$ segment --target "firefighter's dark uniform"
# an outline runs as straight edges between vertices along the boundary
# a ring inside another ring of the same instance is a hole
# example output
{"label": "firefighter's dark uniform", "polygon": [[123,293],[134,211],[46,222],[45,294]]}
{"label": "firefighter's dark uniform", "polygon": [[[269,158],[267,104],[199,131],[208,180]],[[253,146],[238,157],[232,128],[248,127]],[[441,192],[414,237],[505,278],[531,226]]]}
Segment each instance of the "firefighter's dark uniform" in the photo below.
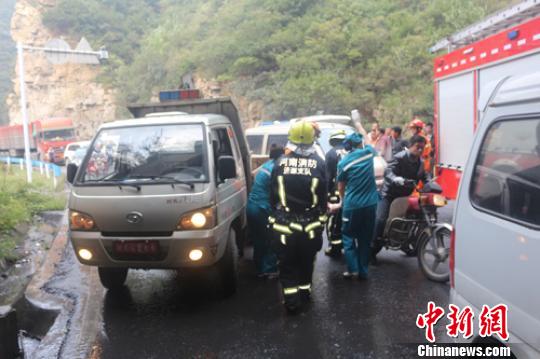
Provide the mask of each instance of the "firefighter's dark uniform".
{"label": "firefighter's dark uniform", "polygon": [[272,214],[269,219],[269,223],[275,234],[274,242],[279,261],[280,280],[286,307],[290,310],[296,309],[301,305],[303,300],[309,299],[315,256],[322,246],[322,232],[326,218],[325,212],[327,204],[325,172],[324,161],[314,152],[308,155],[300,155],[294,152],[279,158],[272,172],[272,189],[271,198]]}

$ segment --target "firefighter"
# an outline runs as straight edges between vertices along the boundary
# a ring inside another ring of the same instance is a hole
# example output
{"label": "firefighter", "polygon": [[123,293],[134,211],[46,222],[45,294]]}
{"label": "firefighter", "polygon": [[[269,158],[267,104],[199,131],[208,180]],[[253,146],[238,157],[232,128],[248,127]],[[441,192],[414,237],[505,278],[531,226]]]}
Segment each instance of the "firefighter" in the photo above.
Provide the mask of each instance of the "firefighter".
{"label": "firefighter", "polygon": [[[344,157],[346,153],[342,143],[345,138],[346,134],[344,130],[336,130],[330,135],[329,144],[333,147],[327,152],[325,160],[328,198],[328,202],[332,204],[341,203],[336,181],[338,162]],[[342,223],[341,218],[342,214],[340,209],[337,212],[330,216],[327,224],[328,232],[328,246],[325,251],[325,254],[332,257],[337,257],[341,255],[342,246],[341,229]]]}
{"label": "firefighter", "polygon": [[305,121],[300,121],[292,124],[289,130],[287,148],[284,155],[276,163],[272,172],[272,190],[270,198],[272,210],[272,214],[269,218],[269,225],[273,229],[275,249],[279,259],[279,274],[283,295],[285,307],[290,314],[296,313],[301,306],[310,299],[312,276],[316,253],[322,248],[322,232],[326,218],[326,208],[327,204],[326,191],[325,167],[324,162],[316,153],[314,146],[314,130],[311,124]]}
{"label": "firefighter", "polygon": [[261,166],[255,178],[248,200],[247,209],[248,227],[253,246],[253,255],[258,277],[266,279],[272,279],[276,277],[277,273],[277,259],[275,253],[271,250],[272,233],[268,228],[268,219],[270,211],[271,173],[277,159],[283,155],[283,148],[273,145],[269,155],[270,159]]}
{"label": "firefighter", "polygon": [[374,159],[378,152],[370,145],[364,145],[362,134],[354,133],[347,136],[344,141],[344,145],[352,150],[339,162],[337,173],[338,189],[343,202],[343,225],[342,229],[343,237],[343,244],[347,266],[347,271],[343,273],[343,277],[347,279],[352,278],[367,279],[371,244],[375,223],[377,203],[379,199],[374,174]]}
{"label": "firefighter", "polygon": [[427,173],[431,173],[431,167],[432,146],[430,140],[424,132],[425,125],[423,121],[415,117],[408,126],[413,136],[418,135],[422,137],[426,140],[426,143],[423,151],[421,157],[424,163],[424,171]]}

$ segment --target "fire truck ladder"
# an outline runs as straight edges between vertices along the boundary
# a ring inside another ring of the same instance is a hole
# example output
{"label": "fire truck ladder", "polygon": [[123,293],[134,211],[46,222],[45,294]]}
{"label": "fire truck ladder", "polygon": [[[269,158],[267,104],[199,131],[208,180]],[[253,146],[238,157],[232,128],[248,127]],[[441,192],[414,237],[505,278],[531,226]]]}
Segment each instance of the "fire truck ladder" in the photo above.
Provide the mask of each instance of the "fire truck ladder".
{"label": "fire truck ladder", "polygon": [[527,0],[496,13],[474,24],[439,41],[430,48],[431,54],[446,48],[449,52],[458,47],[465,46],[491,35],[518,24],[530,18],[540,15],[540,0]]}

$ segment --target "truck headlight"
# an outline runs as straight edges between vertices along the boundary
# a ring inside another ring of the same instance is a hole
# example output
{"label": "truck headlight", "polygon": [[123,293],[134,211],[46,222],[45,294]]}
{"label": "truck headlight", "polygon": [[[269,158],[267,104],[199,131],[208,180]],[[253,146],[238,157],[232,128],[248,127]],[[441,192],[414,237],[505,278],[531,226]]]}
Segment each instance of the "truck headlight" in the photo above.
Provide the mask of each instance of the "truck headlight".
{"label": "truck headlight", "polygon": [[177,225],[177,230],[209,229],[214,227],[216,223],[215,207],[206,207],[208,208],[199,209],[188,213],[182,216],[179,221]]}
{"label": "truck headlight", "polygon": [[97,229],[94,219],[89,215],[75,211],[70,211],[69,215],[70,223],[70,230],[78,230],[89,231]]}

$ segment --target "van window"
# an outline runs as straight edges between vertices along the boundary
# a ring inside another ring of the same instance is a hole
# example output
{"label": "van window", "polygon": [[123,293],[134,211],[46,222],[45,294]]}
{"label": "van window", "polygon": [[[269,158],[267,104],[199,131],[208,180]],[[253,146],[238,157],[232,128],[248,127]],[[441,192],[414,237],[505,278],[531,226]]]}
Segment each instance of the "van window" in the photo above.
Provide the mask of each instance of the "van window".
{"label": "van window", "polygon": [[255,154],[260,154],[262,153],[263,135],[248,135],[247,138],[247,143],[248,141],[250,151]]}
{"label": "van window", "polygon": [[540,225],[540,119],[525,119],[523,120],[507,120],[494,123],[489,129],[483,141],[475,166],[471,186],[471,197],[473,204],[481,208],[520,222],[539,227]]}
{"label": "van window", "polygon": [[276,135],[268,135],[267,143],[267,147],[265,153],[267,156],[270,152],[270,150],[274,144],[281,147],[285,147],[288,141],[288,135],[286,134],[279,135],[275,134]]}

